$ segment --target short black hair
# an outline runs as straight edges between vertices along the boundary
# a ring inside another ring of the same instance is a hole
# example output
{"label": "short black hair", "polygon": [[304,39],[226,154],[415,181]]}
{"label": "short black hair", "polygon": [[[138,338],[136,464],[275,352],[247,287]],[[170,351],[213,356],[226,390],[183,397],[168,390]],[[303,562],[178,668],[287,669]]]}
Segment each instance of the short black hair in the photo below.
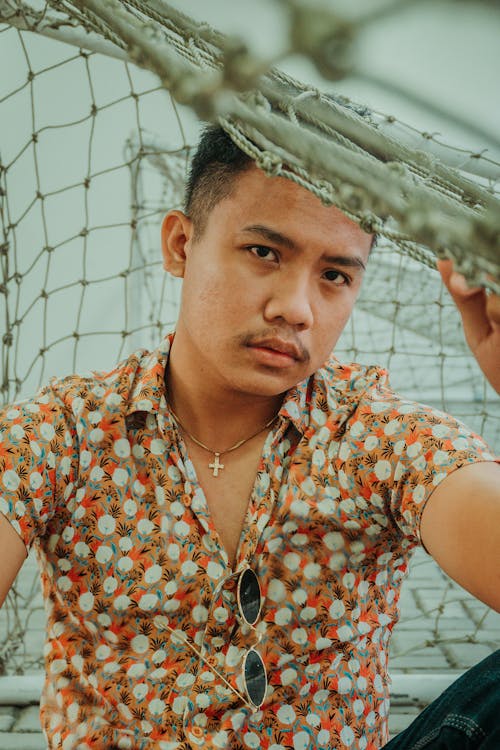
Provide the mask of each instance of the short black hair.
{"label": "short black hair", "polygon": [[236,145],[227,133],[218,125],[209,125],[203,131],[197,148],[191,160],[185,195],[184,209],[187,216],[192,220],[195,238],[199,237],[205,229],[209,213],[215,206],[219,202],[230,195],[234,186],[234,178],[250,168],[255,162]]}

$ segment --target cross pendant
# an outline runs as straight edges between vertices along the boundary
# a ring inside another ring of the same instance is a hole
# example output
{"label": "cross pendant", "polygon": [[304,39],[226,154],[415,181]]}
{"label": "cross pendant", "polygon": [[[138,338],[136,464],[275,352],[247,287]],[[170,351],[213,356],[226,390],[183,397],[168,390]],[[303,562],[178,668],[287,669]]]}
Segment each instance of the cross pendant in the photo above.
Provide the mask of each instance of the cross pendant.
{"label": "cross pendant", "polygon": [[209,464],[209,468],[213,469],[213,476],[217,477],[219,472],[219,470],[224,469],[224,464],[220,463],[219,460],[220,453],[214,453],[215,457],[214,462]]}

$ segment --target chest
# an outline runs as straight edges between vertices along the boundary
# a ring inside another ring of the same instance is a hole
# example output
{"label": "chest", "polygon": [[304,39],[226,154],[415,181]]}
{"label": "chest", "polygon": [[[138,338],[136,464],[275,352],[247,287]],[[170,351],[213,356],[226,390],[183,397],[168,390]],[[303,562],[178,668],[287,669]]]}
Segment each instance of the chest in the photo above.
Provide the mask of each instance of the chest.
{"label": "chest", "polygon": [[[304,624],[330,608],[333,591],[349,570],[349,582],[369,568],[380,572],[377,561],[381,546],[380,507],[370,507],[354,488],[349,498],[333,477],[326,477],[312,457],[317,455],[318,445],[294,447],[293,453],[286,441],[264,447],[265,435],[253,445],[219,456],[223,466],[214,477],[214,455],[190,445],[169,451],[153,429],[129,436],[131,451],[123,456],[83,443],[90,460],[80,466],[79,482],[63,507],[65,512],[50,522],[46,548],[52,571],[56,571],[58,595],[69,608],[95,609],[123,622],[136,615],[150,619],[156,611],[202,626],[211,613],[223,606],[213,594],[237,558],[251,560],[259,571],[269,606],[279,609],[286,623]],[[226,551],[227,564],[220,558],[221,547]],[[317,598],[325,585],[325,597]],[[53,586],[52,574],[46,586]]]}
{"label": "chest", "polygon": [[264,437],[245,449],[239,452],[227,453],[217,458],[195,445],[189,445],[189,454],[195,468],[199,483],[205,495],[210,514],[217,533],[232,565],[236,557],[237,549],[260,462]]}

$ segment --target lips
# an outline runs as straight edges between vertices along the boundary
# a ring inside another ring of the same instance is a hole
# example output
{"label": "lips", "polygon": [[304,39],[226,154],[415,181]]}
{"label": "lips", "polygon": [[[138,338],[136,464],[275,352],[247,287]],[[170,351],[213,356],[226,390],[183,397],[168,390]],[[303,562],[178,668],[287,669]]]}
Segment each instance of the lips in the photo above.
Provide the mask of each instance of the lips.
{"label": "lips", "polygon": [[286,355],[298,361],[301,359],[301,354],[297,346],[294,344],[278,338],[269,338],[252,342],[250,347],[266,349]]}

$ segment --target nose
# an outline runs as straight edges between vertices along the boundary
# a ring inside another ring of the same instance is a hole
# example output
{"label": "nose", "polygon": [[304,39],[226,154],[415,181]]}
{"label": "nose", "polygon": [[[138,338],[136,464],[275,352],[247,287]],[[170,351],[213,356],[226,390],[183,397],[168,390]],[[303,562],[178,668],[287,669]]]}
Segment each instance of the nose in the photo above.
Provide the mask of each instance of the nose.
{"label": "nose", "polygon": [[311,301],[311,291],[306,280],[298,276],[286,278],[282,277],[277,279],[265,306],[264,315],[267,322],[273,322],[280,320],[300,330],[305,330],[312,326],[314,319]]}

